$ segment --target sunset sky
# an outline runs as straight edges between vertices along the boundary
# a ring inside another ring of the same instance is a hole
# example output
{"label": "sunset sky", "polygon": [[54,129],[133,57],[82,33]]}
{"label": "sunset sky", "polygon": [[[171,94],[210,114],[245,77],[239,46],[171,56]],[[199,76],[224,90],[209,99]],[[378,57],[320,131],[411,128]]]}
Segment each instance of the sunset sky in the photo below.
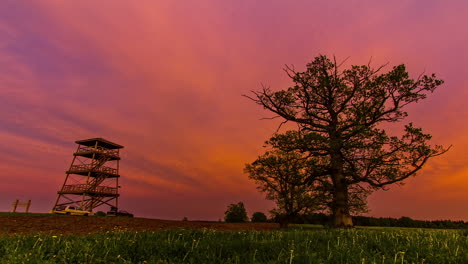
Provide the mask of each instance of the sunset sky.
{"label": "sunset sky", "polygon": [[136,216],[177,220],[182,218],[212,220],[222,219],[228,204],[243,201],[249,213],[270,210],[273,206],[243,172],[244,166],[264,151],[262,144],[276,129],[280,120],[259,120],[272,115],[241,95],[259,89],[263,83],[274,90],[285,89],[292,84],[282,70],[286,63],[300,70],[317,55],[322,54],[348,60],[351,64],[367,64],[371,57],[374,66],[389,62],[386,70],[404,62],[413,78],[422,73],[435,73],[446,82],[428,98],[408,108],[409,116],[399,127],[411,121],[433,135],[432,144],[454,145],[445,155],[432,159],[422,171],[403,185],[374,193],[369,199],[370,216],[408,217],[416,219],[451,219],[468,221],[468,30],[468,0],[329,1],[309,0],[281,1],[277,0],[197,1],[150,0],[0,1],[0,211],[9,211],[14,200],[32,200],[31,211],[45,212],[51,209],[72,159],[76,140],[101,137],[123,145],[121,167],[121,208],[133,212]]}

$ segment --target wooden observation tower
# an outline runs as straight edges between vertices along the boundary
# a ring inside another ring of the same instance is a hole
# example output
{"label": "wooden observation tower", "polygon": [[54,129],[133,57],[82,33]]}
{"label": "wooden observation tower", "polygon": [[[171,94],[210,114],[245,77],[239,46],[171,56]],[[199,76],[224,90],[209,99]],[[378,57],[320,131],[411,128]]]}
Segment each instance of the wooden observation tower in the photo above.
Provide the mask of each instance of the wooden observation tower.
{"label": "wooden observation tower", "polygon": [[66,174],[65,180],[58,194],[53,210],[69,205],[77,206],[86,211],[92,212],[93,209],[102,205],[108,205],[112,207],[118,208],[119,186],[119,160],[120,162],[119,150],[124,147],[101,138],[93,138],[89,139],[76,141],[78,147],[75,153],[73,154],[74,158]]}

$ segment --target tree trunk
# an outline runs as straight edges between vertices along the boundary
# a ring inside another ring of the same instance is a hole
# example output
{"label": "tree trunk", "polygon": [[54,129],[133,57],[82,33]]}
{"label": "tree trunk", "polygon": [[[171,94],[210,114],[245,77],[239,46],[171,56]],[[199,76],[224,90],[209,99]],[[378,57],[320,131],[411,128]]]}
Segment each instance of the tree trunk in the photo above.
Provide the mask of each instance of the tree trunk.
{"label": "tree trunk", "polygon": [[350,214],[349,207],[348,190],[347,186],[338,180],[335,186],[332,209],[332,227],[352,227],[353,225],[352,218]]}
{"label": "tree trunk", "polygon": [[335,148],[331,153],[331,176],[333,183],[333,199],[331,208],[332,210],[332,223],[331,223],[333,227],[353,227],[352,219],[350,214],[349,197],[348,192],[348,188],[343,171],[343,162],[342,157],[340,154],[339,148],[341,144],[340,140],[336,140],[335,144],[333,144]]}
{"label": "tree trunk", "polygon": [[288,217],[283,215],[284,216],[280,216],[279,220],[280,228],[287,228],[289,223],[289,219]]}

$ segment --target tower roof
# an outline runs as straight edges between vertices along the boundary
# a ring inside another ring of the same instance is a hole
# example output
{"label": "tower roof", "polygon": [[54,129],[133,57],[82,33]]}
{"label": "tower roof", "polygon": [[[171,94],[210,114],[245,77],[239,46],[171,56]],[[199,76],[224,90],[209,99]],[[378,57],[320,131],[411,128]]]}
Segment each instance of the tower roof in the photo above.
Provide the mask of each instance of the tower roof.
{"label": "tower roof", "polygon": [[90,138],[92,139],[88,139],[75,141],[76,144],[78,144],[91,147],[95,146],[96,142],[98,142],[98,146],[100,146],[109,149],[119,149],[124,147],[120,145],[107,140],[102,138]]}

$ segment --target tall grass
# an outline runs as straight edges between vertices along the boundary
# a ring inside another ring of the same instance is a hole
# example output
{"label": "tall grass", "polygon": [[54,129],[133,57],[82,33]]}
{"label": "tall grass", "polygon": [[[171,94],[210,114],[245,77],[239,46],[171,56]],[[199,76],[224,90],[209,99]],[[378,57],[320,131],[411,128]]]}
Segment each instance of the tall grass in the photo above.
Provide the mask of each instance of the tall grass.
{"label": "tall grass", "polygon": [[87,235],[45,235],[41,234],[29,235],[0,236],[0,263],[243,263],[404,263],[468,263],[468,232],[461,230],[426,230],[364,229],[334,230],[317,229],[306,231],[300,230],[265,232],[248,231],[242,232],[225,232],[206,230],[172,230],[157,232],[118,232]]}

